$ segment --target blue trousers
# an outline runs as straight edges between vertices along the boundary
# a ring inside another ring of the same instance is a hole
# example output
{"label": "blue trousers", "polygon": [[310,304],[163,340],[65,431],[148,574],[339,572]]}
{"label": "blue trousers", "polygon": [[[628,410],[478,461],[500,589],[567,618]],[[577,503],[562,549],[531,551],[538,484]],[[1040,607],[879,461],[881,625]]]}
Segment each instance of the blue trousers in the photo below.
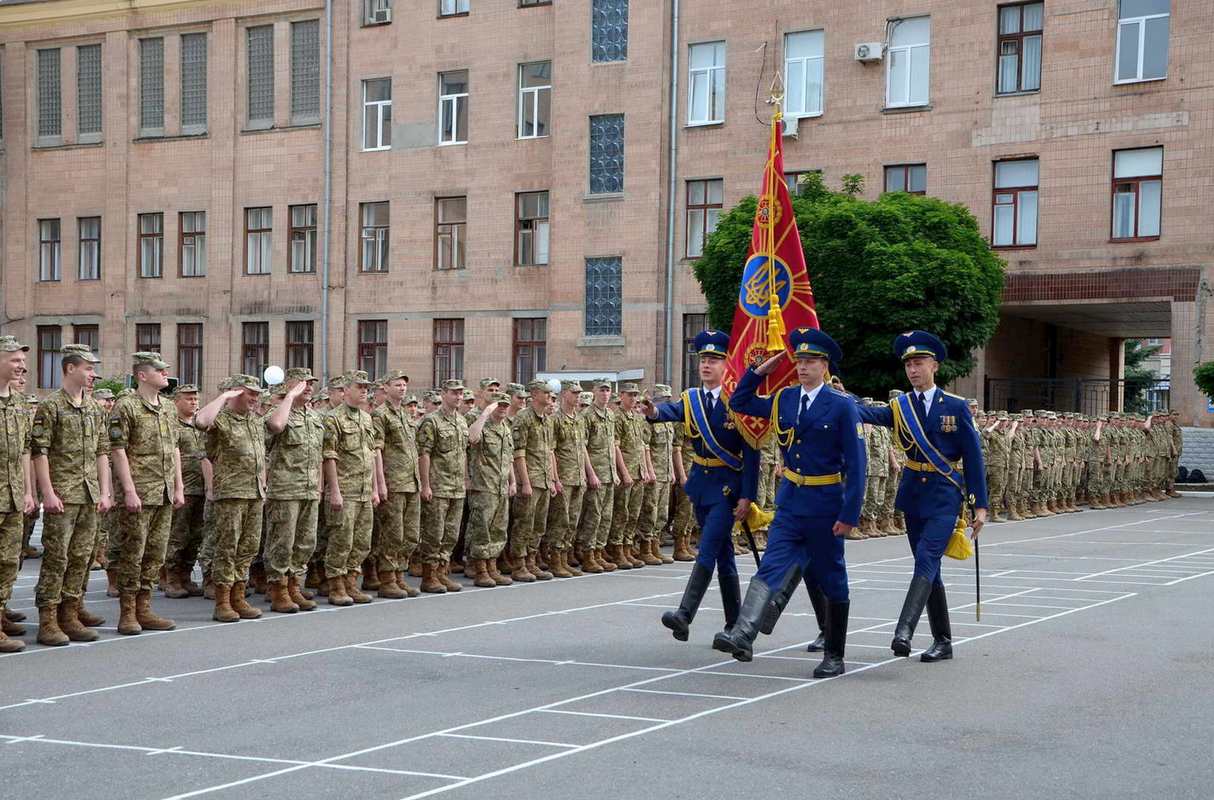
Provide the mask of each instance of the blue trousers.
{"label": "blue trousers", "polygon": [[926,517],[905,513],[908,542],[915,560],[915,577],[923,576],[937,585],[943,586],[940,570],[941,560],[955,527],[957,517],[955,513],[934,515]]}
{"label": "blue trousers", "polygon": [[772,588],[778,588],[791,566],[799,566],[804,574],[819,586],[830,601],[843,602],[850,600],[843,539],[833,535],[833,526],[837,518],[833,516],[801,516],[777,510],[768,532],[768,544],[756,577]]}
{"label": "blue trousers", "polygon": [[731,535],[734,522],[733,515],[734,503],[721,501],[708,506],[694,505],[694,509],[701,532],[696,560],[698,564],[712,572],[715,566],[718,575],[730,576],[738,574]]}

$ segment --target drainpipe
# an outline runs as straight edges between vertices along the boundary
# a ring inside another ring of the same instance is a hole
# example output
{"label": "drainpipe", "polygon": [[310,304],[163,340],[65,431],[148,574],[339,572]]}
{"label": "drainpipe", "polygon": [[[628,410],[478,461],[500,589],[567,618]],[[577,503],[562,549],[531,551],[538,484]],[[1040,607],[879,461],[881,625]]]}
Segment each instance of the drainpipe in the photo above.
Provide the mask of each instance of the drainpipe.
{"label": "drainpipe", "polygon": [[665,305],[664,312],[665,344],[663,356],[663,375],[666,383],[672,383],[674,322],[673,297],[675,258],[675,231],[677,196],[678,110],[679,24],[680,0],[672,0],[671,16],[670,65],[669,144],[668,161],[669,176],[668,180],[665,281]]}
{"label": "drainpipe", "polygon": [[332,211],[331,206],[332,182],[332,100],[334,51],[333,44],[333,0],[325,0],[326,52],[326,72],[324,93],[323,152],[323,189],[321,277],[322,283],[320,345],[320,377],[327,382],[329,377],[329,324],[330,282],[330,250]]}

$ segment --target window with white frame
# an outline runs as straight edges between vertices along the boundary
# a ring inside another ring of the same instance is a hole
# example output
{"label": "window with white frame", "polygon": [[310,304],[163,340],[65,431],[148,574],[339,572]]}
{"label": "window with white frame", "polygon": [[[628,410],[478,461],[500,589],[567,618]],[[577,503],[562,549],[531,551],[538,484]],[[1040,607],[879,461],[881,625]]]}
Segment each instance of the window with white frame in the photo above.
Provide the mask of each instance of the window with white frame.
{"label": "window with white frame", "polygon": [[179,257],[180,273],[182,277],[204,277],[206,273],[206,211],[180,212],[179,217]]}
{"label": "window with white frame", "polygon": [[548,61],[523,64],[519,65],[519,100],[517,136],[521,139],[547,137],[550,133],[552,78],[552,63]]}
{"label": "window with white frame", "polygon": [[516,239],[515,264],[519,266],[536,266],[548,264],[549,250],[549,194],[546,190],[545,191],[516,193]]}
{"label": "window with white frame", "polygon": [[466,247],[465,243],[467,219],[467,197],[462,197],[436,198],[435,270],[449,270],[464,269],[466,265]]}
{"label": "window with white frame", "polygon": [[688,125],[719,123],[724,120],[725,108],[725,87],[726,44],[722,41],[692,44],[689,49]]}
{"label": "window with white frame", "polygon": [[1170,19],[1170,0],[1120,0],[1116,56],[1115,83],[1122,83],[1163,79],[1167,76],[1168,46]]}
{"label": "window with white frame", "polygon": [[100,276],[101,250],[101,217],[80,217],[78,221],[78,280],[98,280]]}
{"label": "window with white frame", "polygon": [[267,207],[245,208],[245,274],[252,275],[270,274],[272,259],[272,207]]}
{"label": "window with white frame", "polygon": [[391,149],[391,123],[392,99],[390,78],[363,80],[364,131],[363,149],[367,151]]}
{"label": "window with white frame", "polygon": [[1161,228],[1163,147],[1147,148],[1115,151],[1114,156],[1112,197],[1112,229],[1111,238],[1115,240],[1139,240],[1160,238]]}
{"label": "window with white frame", "polygon": [[138,269],[137,273],[140,278],[161,278],[163,266],[163,212],[137,214],[138,232]]}
{"label": "window with white frame", "polygon": [[391,22],[392,8],[392,0],[364,0],[364,8],[363,25],[365,26],[386,24]]}
{"label": "window with white frame", "polygon": [[994,169],[992,244],[996,247],[1033,247],[1037,243],[1039,160],[1034,158],[995,162]]}
{"label": "window with white frame", "polygon": [[701,256],[707,239],[715,230],[723,210],[723,179],[713,179],[709,180],[687,180],[686,219],[686,257],[697,258]]}
{"label": "window with white frame", "polygon": [[467,69],[440,73],[439,78],[440,87],[439,100],[439,145],[460,144],[467,144],[468,137],[469,82]]}
{"label": "window with white frame", "polygon": [[361,233],[360,272],[388,272],[389,238],[389,202],[372,202],[361,204],[360,210],[361,222]]}
{"label": "window with white frame", "polygon": [[61,219],[40,219],[38,223],[39,255],[39,281],[59,281],[61,277]]}
{"label": "window with white frame", "polygon": [[927,169],[926,164],[900,164],[885,166],[884,171],[884,192],[903,192],[922,195],[926,193],[926,181]]}
{"label": "window with white frame", "polygon": [[804,117],[821,115],[823,108],[824,52],[824,32],[820,30],[789,33],[785,35],[784,43],[785,65],[785,97],[784,114],[788,117]]}
{"label": "window with white frame", "polygon": [[925,16],[899,20],[893,23],[887,61],[887,107],[925,106],[929,101],[930,65],[930,17]]}
{"label": "window with white frame", "polygon": [[439,16],[442,17],[468,14],[470,10],[470,0],[439,0]]}

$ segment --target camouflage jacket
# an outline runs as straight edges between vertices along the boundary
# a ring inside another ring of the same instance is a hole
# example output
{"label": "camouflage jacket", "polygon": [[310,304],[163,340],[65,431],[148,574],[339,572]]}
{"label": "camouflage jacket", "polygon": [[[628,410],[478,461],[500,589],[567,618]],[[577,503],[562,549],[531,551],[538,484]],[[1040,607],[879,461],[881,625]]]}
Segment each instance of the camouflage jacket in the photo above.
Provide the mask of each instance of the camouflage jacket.
{"label": "camouflage jacket", "polygon": [[83,504],[99,502],[101,498],[97,462],[98,456],[109,456],[109,441],[105,433],[105,416],[100,404],[84,396],[80,405],[76,405],[64,390],[60,388],[39,404],[31,429],[30,450],[33,456],[43,455],[47,458],[52,486],[63,503]]}

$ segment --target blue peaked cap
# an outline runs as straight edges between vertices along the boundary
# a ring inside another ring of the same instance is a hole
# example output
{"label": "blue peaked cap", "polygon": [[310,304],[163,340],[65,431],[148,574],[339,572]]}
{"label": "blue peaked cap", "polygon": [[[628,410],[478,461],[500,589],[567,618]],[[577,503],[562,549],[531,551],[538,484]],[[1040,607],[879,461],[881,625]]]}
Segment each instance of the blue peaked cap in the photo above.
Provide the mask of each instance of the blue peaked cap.
{"label": "blue peaked cap", "polygon": [[794,357],[825,358],[829,360],[833,369],[842,359],[843,354],[841,348],[834,339],[821,330],[809,328],[799,328],[793,330],[789,335],[789,341]]}
{"label": "blue peaked cap", "polygon": [[700,355],[713,355],[723,358],[727,356],[730,342],[729,335],[723,332],[714,330],[706,330],[698,333],[694,340],[695,351]]}
{"label": "blue peaked cap", "polygon": [[947,359],[947,349],[944,343],[936,336],[924,331],[914,330],[902,334],[896,337],[893,343],[894,356],[904,361],[910,358],[924,356],[932,357],[941,363]]}

